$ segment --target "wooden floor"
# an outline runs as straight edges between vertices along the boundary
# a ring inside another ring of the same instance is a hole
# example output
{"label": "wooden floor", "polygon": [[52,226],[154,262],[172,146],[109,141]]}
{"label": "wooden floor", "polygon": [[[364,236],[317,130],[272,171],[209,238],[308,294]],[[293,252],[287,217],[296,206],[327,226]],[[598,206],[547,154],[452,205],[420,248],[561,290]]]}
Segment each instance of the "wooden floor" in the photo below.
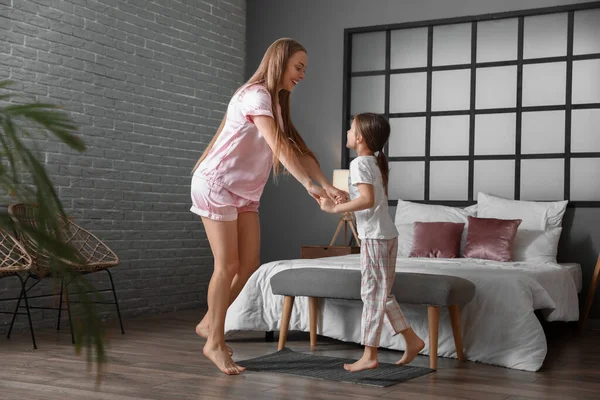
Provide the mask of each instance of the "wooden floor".
{"label": "wooden floor", "polygon": [[[110,329],[109,363],[100,386],[96,387],[95,374],[86,370],[85,357],[75,355],[68,329],[37,331],[38,350],[31,349],[28,332],[20,332],[8,340],[0,338],[0,400],[17,399],[108,399],[112,400],[139,399],[344,399],[487,399],[491,400],[558,399],[598,399],[600,395],[600,331],[588,331],[580,336],[576,331],[552,328],[549,332],[549,353],[542,371],[534,373],[518,371],[471,362],[461,362],[440,358],[437,372],[386,388],[376,388],[280,375],[248,372],[234,378],[223,375],[201,355],[203,341],[194,334],[194,327],[202,311],[186,311],[126,321],[126,335],[121,335],[116,326]],[[235,334],[229,341],[235,352],[234,359],[240,360],[270,353],[276,350],[277,343],[264,341],[264,332]],[[359,346],[319,337],[318,354],[358,358],[363,350]],[[308,334],[290,332],[287,346],[298,351],[308,351]],[[402,352],[381,350],[380,361],[393,362],[401,357]],[[428,358],[419,355],[413,365],[428,366]]]}

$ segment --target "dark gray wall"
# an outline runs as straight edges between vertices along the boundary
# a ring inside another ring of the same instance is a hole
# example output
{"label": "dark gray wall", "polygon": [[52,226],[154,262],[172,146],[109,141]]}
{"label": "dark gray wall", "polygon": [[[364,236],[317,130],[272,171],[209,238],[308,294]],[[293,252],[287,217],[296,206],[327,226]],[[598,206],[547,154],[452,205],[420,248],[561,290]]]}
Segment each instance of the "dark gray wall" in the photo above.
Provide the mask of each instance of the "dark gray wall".
{"label": "dark gray wall", "polygon": [[[106,241],[122,260],[114,272],[122,310],[126,316],[198,307],[206,303],[206,290],[212,269],[212,257],[200,219],[189,211],[190,171],[219,124],[231,94],[243,81],[245,58],[246,0],[0,0],[0,79],[10,78],[18,83],[14,87],[31,99],[59,104],[80,124],[80,132],[89,149],[83,156],[71,152],[53,142],[38,142],[39,146],[67,210],[81,224]],[[46,312],[33,315],[37,327],[49,322],[57,313]],[[5,279],[0,282],[0,292],[8,295],[6,288],[16,288]],[[11,320],[7,316],[0,319],[4,327]],[[49,281],[44,290],[54,290]]]}
{"label": "dark gray wall", "polygon": [[[507,0],[503,1],[485,0],[351,0],[307,0],[303,1],[283,0],[249,0],[247,18],[247,76],[257,67],[265,50],[271,42],[280,37],[292,37],[304,44],[309,53],[309,64],[306,78],[294,91],[292,98],[292,116],[295,124],[309,145],[316,153],[326,174],[331,176],[333,168],[340,168],[342,135],[342,98],[343,34],[344,28],[463,16],[586,2],[584,1],[547,0]],[[321,212],[316,203],[305,194],[301,186],[290,178],[281,179],[278,187],[269,182],[263,197],[261,208],[262,246],[262,261],[298,258],[301,244],[328,244],[334,232],[338,218]],[[569,209],[564,221],[567,232],[561,242],[561,260],[582,263],[584,275],[584,295],[600,248],[600,209]],[[592,311],[596,318],[600,317],[600,294]]]}

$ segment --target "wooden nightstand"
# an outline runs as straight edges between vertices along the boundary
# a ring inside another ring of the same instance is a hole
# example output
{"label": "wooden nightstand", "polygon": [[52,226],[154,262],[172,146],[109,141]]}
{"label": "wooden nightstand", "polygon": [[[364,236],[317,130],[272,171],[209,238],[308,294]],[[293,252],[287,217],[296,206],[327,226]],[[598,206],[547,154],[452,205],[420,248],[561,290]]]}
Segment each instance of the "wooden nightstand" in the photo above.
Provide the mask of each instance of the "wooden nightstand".
{"label": "wooden nightstand", "polygon": [[339,256],[353,254],[360,254],[360,246],[325,246],[303,245],[301,248],[301,259],[309,259],[326,257]]}

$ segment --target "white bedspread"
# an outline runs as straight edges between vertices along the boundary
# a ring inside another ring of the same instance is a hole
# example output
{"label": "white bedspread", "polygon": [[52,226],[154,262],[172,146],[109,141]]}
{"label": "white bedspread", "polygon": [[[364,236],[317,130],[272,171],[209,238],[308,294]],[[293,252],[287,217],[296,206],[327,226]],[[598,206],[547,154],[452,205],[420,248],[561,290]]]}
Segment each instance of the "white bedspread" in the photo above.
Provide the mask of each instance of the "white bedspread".
{"label": "white bedspread", "polygon": [[[396,271],[452,275],[468,279],[476,285],[476,296],[461,312],[465,357],[470,360],[527,371],[536,371],[541,367],[547,352],[547,342],[541,325],[533,310],[543,310],[544,317],[549,321],[576,321],[579,315],[577,289],[570,272],[556,264],[508,263],[470,259],[436,259],[398,258]],[[281,270],[292,268],[313,267],[348,269],[359,269],[359,254],[331,258],[280,261],[264,264],[251,278],[228,312],[225,326],[226,332],[241,330],[279,330],[283,297],[271,294],[270,277]],[[325,299],[320,304],[322,315],[318,328],[318,334],[341,340],[360,343],[361,301]],[[402,305],[403,311],[417,334],[425,341],[426,345],[421,354],[429,354],[426,306]],[[438,356],[456,358],[456,354],[449,317],[447,310],[441,310]],[[290,323],[290,330],[309,331],[308,302],[305,297],[297,297]],[[384,324],[380,347],[404,351],[404,342],[401,335],[392,336]]]}

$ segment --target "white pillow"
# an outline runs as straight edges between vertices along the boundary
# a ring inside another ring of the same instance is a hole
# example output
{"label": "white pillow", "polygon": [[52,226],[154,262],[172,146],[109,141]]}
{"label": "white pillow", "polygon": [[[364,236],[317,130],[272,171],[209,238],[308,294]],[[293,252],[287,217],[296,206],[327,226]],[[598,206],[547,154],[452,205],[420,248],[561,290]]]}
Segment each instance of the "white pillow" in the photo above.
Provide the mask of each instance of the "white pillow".
{"label": "white pillow", "polygon": [[544,262],[557,263],[558,244],[561,237],[562,227],[545,230],[517,230],[514,243],[513,252],[513,261]]}
{"label": "white pillow", "polygon": [[468,216],[476,216],[477,208],[473,206],[468,207],[464,209],[462,208],[439,205],[423,204],[400,200],[398,200],[395,215],[395,225],[407,224],[411,224],[418,221],[421,222],[462,222],[466,224],[468,221]]}
{"label": "white pillow", "polygon": [[477,203],[473,204],[473,205],[465,207],[463,210],[468,213],[468,215],[472,216],[476,216],[477,214]]}
{"label": "white pillow", "polygon": [[568,201],[542,202],[515,200],[505,199],[479,192],[477,202],[477,217],[486,218],[509,219],[521,219],[522,221],[518,229],[541,230],[546,230],[552,228],[557,228],[562,225],[562,221],[567,205]]}
{"label": "white pillow", "polygon": [[412,223],[408,224],[397,224],[396,227],[398,231],[398,249],[397,256],[403,258],[408,258],[411,252],[413,243],[414,233],[414,227]]}
{"label": "white pillow", "polygon": [[395,214],[395,224],[399,234],[398,239],[398,257],[409,257],[412,248],[414,233],[414,222],[452,222],[465,223],[465,227],[463,231],[461,243],[461,255],[464,248],[466,238],[468,223],[468,216],[475,216],[477,212],[477,204],[473,205],[466,208],[462,208],[438,205],[423,204],[400,200],[399,199]]}

